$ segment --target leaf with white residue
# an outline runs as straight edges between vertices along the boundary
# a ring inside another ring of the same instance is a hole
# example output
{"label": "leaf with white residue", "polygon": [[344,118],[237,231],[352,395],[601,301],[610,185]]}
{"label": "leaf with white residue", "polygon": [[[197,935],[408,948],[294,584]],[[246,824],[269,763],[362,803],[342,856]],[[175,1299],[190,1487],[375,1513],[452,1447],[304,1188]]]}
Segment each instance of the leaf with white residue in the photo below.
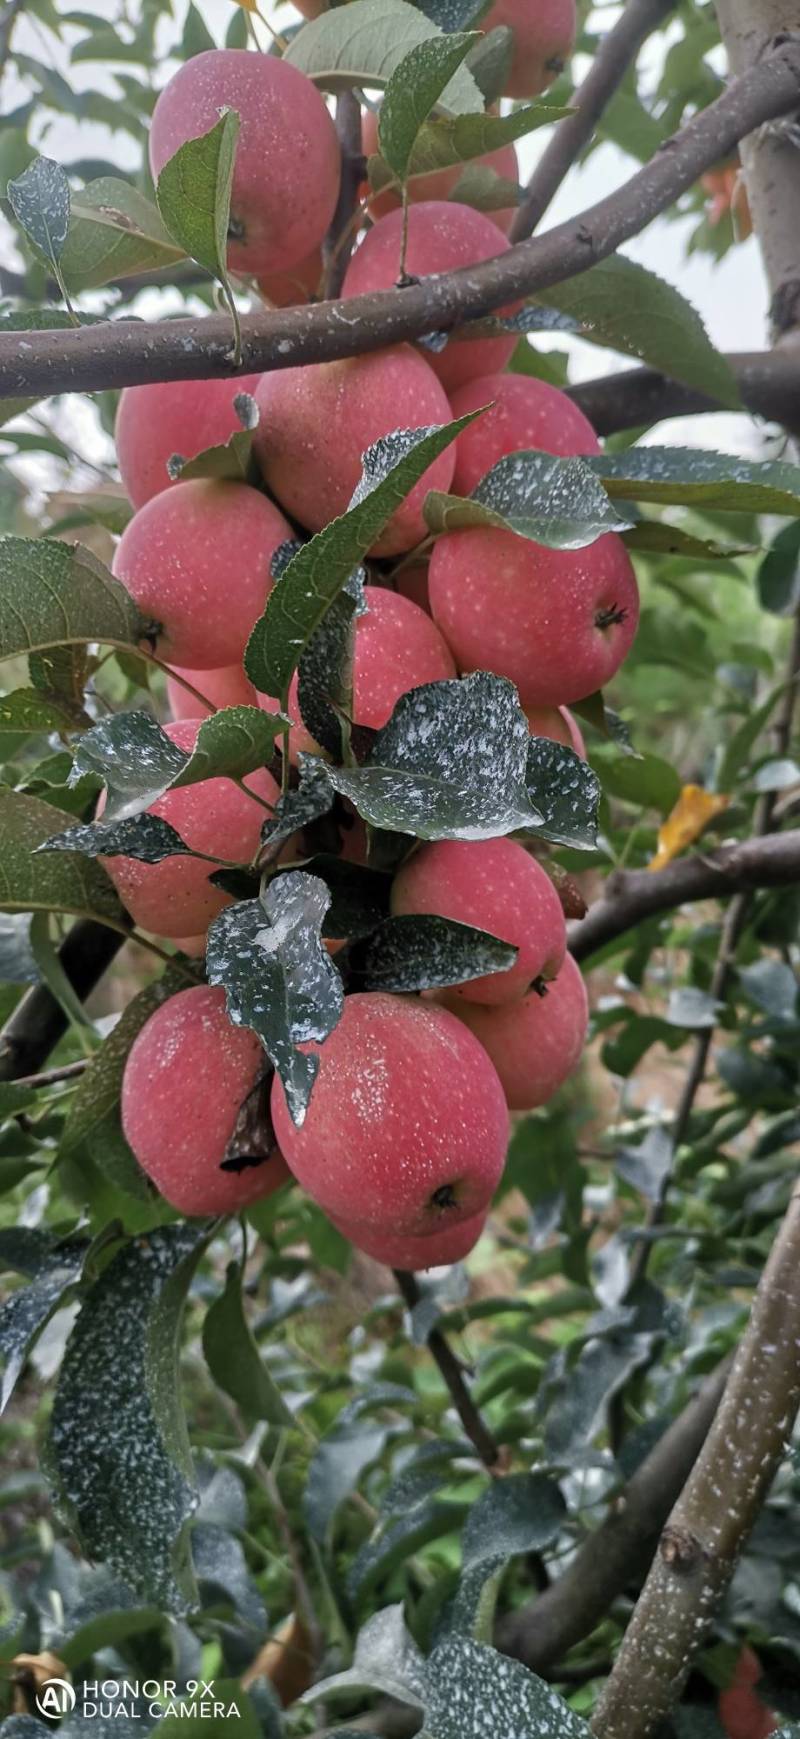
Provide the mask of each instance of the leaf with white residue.
{"label": "leaf with white residue", "polygon": [[22,1228],[16,1231],[0,1232],[0,1267],[10,1267],[26,1274],[29,1283],[12,1292],[0,1307],[0,1360],[4,1366],[0,1391],[0,1411],[4,1410],[23,1368],[31,1347],[53,1313],[67,1297],[71,1296],[82,1272],[89,1246],[88,1240],[59,1241],[42,1232]]}
{"label": "leaf with white residue", "polygon": [[464,1639],[450,1639],[435,1649],[427,1664],[424,1739],[508,1739],[590,1739],[590,1727],[543,1680],[493,1648]]}
{"label": "leaf with white residue", "polygon": [[477,928],[432,914],[408,914],[389,918],[373,932],[349,947],[344,965],[358,990],[403,993],[456,985],[487,974],[506,971],[514,964],[518,950],[513,946]]}
{"label": "leaf with white residue", "polygon": [[524,829],[534,830],[543,819],[526,791],[526,763],[530,736],[515,688],[509,681],[483,671],[464,678],[423,685],[401,697],[363,765],[356,768],[327,768],[329,780],[371,825],[430,839],[486,839]]}
{"label": "leaf with white residue", "polygon": [[336,1025],[343,1009],[342,979],[320,940],[321,927],[331,899],[320,878],[295,870],[273,880],[257,900],[243,901],[221,913],[208,933],[207,968],[210,983],[224,987],[230,1019],[256,1032],[281,1078],[294,1122],[302,1124],[318,1069],[318,1058],[297,1048],[303,1043],[324,1041]]}
{"label": "leaf with white residue", "polygon": [[532,736],[528,748],[526,774],[526,786],[530,800],[540,813],[542,820],[536,831],[536,836],[550,842],[580,849],[595,849],[597,842],[598,818],[601,788],[598,778],[586,761],[566,746],[542,737]]}
{"label": "leaf with white residue", "polygon": [[115,714],[85,733],[76,748],[72,784],[83,774],[92,772],[104,780],[108,795],[103,821],[121,821],[140,815],[168,790],[182,788],[217,776],[239,779],[265,765],[271,755],[283,722],[282,717],[248,705],[222,709],[201,723],[192,752],[180,749],[151,715],[141,711]]}
{"label": "leaf with white residue", "polygon": [[185,1525],[198,1505],[178,1380],[178,1337],[185,1295],[208,1233],[184,1224],[162,1227],[125,1245],[87,1294],[69,1340],[54,1400],[48,1454],[58,1496],[90,1557],[109,1563],[131,1587],[172,1613],[185,1612],[195,1596]]}
{"label": "leaf with white residue", "polygon": [[145,863],[154,864],[174,855],[192,855],[190,847],[183,842],[175,829],[160,817],[144,814],[117,821],[80,825],[54,835],[37,848],[37,852],[77,852],[89,857],[122,855]]}
{"label": "leaf with white residue", "polygon": [[488,526],[514,532],[547,547],[570,550],[582,549],[610,531],[621,532],[633,523],[616,512],[604,488],[582,457],[558,457],[534,450],[510,453],[497,462],[466,499],[433,491],[426,498],[424,512],[429,529],[434,532]]}
{"label": "leaf with white residue", "polygon": [[41,156],[34,159],[21,176],[7,183],[6,195],[14,215],[30,241],[53,269],[57,270],[68,232],[70,216],[70,189],[67,175],[61,166],[47,157]]}

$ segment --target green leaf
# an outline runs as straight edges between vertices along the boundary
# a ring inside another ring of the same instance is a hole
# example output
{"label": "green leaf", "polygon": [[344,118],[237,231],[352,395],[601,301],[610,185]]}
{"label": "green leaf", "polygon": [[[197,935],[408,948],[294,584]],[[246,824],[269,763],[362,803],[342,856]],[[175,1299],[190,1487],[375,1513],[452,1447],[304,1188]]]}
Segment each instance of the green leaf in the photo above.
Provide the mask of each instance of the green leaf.
{"label": "green leaf", "polygon": [[701,449],[650,446],[630,449],[619,455],[604,454],[584,461],[600,476],[609,495],[627,500],[642,500],[731,512],[780,514],[800,518],[800,467],[782,461],[750,461]]}
{"label": "green leaf", "polygon": [[248,705],[222,709],[201,723],[191,754],[178,748],[152,716],[142,711],[116,714],[87,731],[76,748],[73,780],[87,772],[99,776],[106,785],[108,796],[103,824],[139,816],[168,790],[186,787],[217,776],[239,779],[265,765],[271,758],[276,737],[284,721],[282,717]]}
{"label": "green leaf", "polygon": [[471,205],[474,209],[488,213],[512,209],[519,204],[521,196],[521,185],[515,180],[499,174],[490,164],[474,161],[465,165],[456,183],[447,196],[452,202]]}
{"label": "green leaf", "polygon": [[334,797],[326,772],[318,757],[301,752],[298,758],[299,772],[299,785],[283,793],[276,802],[274,818],[266,818],[262,832],[263,844],[269,845],[272,858],[276,857],[282,844],[300,829],[308,826],[331,809]]}
{"label": "green leaf", "polygon": [[757,583],[761,607],[777,615],[790,615],[800,603],[800,524],[791,524],[779,532],[759,567],[757,574]]}
{"label": "green leaf", "polygon": [[439,100],[450,79],[479,38],[476,33],[435,37],[419,43],[409,51],[389,79],[379,116],[378,135],[382,156],[402,182],[406,179],[420,129]]}
{"label": "green leaf", "polygon": [[601,793],[599,780],[587,762],[566,746],[542,737],[532,736],[529,742],[526,767],[526,786],[529,802],[542,818],[535,828],[536,836],[555,844],[591,850],[597,846],[598,816]]}
{"label": "green leaf", "polygon": [[0,732],[27,737],[58,732],[62,736],[75,729],[74,709],[47,698],[35,689],[18,689],[0,698]]}
{"label": "green leaf", "polygon": [[519,1664],[486,1645],[455,1637],[437,1647],[427,1663],[424,1739],[486,1739],[487,1734],[518,1735],[538,1739],[591,1739],[587,1724],[565,1704],[552,1687]]}
{"label": "green leaf", "polygon": [[88,1240],[57,1241],[44,1232],[32,1232],[25,1234],[30,1250],[20,1248],[17,1233],[0,1231],[0,1267],[20,1267],[31,1282],[12,1293],[0,1307],[0,1359],[4,1365],[0,1395],[0,1412],[4,1411],[26,1362],[31,1347],[56,1309],[71,1297],[81,1276],[90,1245]]}
{"label": "green leaf", "polygon": [[281,1078],[292,1118],[299,1126],[303,1121],[318,1069],[318,1058],[296,1048],[303,1043],[324,1041],[340,1019],[343,1003],[342,981],[320,938],[321,926],[331,900],[324,883],[303,871],[292,871],[269,883],[258,900],[244,901],[227,909],[214,921],[208,933],[207,970],[210,983],[225,987],[228,1011],[235,1024],[247,1026],[256,1032]]}
{"label": "green leaf", "polygon": [[503,1570],[515,1555],[541,1552],[554,1542],[561,1530],[566,1516],[566,1506],[556,1480],[545,1475],[524,1473],[509,1476],[488,1488],[470,1511],[462,1535],[462,1570],[459,1586],[447,1619],[447,1630],[475,1635],[478,1640],[490,1640],[495,1603]]}
{"label": "green leaf", "polygon": [[308,1704],[337,1692],[377,1691],[417,1710],[423,1709],[425,1662],[405,1623],[402,1604],[393,1604],[372,1615],[358,1633],[351,1668],[316,1683],[301,1699],[301,1703]]}
{"label": "green leaf", "polygon": [[518,949],[472,926],[430,914],[391,916],[377,929],[349,948],[344,965],[358,990],[403,993],[456,985],[487,974],[507,970],[514,964]]}
{"label": "green leaf", "polygon": [[[473,161],[570,114],[570,109],[534,103],[520,107],[505,116],[484,113],[437,117],[426,121],[418,133],[413,148],[410,165],[410,176],[429,173]],[[369,167],[371,184],[373,179],[372,163],[381,164],[381,158],[372,158]]]}
{"label": "green leaf", "polygon": [[579,322],[585,336],[593,342],[611,348],[660,370],[669,378],[682,381],[710,395],[729,408],[740,408],[739,388],[726,360],[711,344],[700,316],[678,290],[639,264],[618,254],[576,277],[537,294],[536,300],[567,314]]}
{"label": "green leaf", "polygon": [[293,1426],[294,1419],[260,1354],[244,1314],[242,1300],[242,1270],[238,1264],[232,1262],[228,1267],[224,1291],[212,1304],[206,1316],[203,1329],[203,1348],[212,1378],[229,1395],[248,1418],[262,1419],[278,1427]]}
{"label": "green leaf", "polygon": [[457,1530],[465,1518],[465,1507],[453,1502],[432,1500],[416,1505],[406,1514],[378,1524],[375,1534],[358,1551],[349,1569],[347,1587],[351,1598],[358,1603],[365,1601],[375,1588],[388,1581],[394,1572],[425,1546]]}
{"label": "green leaf", "polygon": [[[187,461],[176,455],[167,461],[167,470],[172,480],[186,481],[201,478],[230,481],[249,481],[253,440],[252,427],[248,425],[234,432],[226,442],[204,450]],[[239,403],[244,400],[254,403],[246,393],[235,396],[234,407],[238,409]]]}
{"label": "green leaf", "polygon": [[9,536],[0,538],[0,660],[54,646],[95,641],[135,648],[148,630],[128,592],[87,548],[44,538],[34,539]]}
{"label": "green leaf", "polygon": [[91,1059],[71,1098],[61,1138],[59,1156],[67,1158],[85,1153],[114,1187],[142,1202],[152,1202],[154,1193],[123,1136],[120,1113],[120,1097],[125,1064],[134,1039],[155,1010],[179,989],[186,987],[186,977],[174,969],[168,967],[162,977],[133,997],[107,1038]]}
{"label": "green leaf", "polygon": [[[353,715],[353,663],[357,617],[366,614],[368,607],[364,590],[365,570],[360,567],[353,572],[310,639],[298,666],[298,703],[302,720],[312,737],[338,761],[348,758],[350,732],[347,722]],[[316,787],[321,791],[321,778]]]}
{"label": "green leaf", "polygon": [[424,685],[401,697],[363,765],[356,768],[326,768],[331,783],[372,826],[411,834],[423,839],[484,839],[524,829],[534,830],[542,819],[528,797],[525,782],[530,734],[513,685],[505,679],[480,671],[469,677]]}
{"label": "green leaf", "polygon": [[[409,52],[423,42],[440,39],[442,34],[435,24],[406,0],[350,0],[350,4],[328,10],[313,22],[305,25],[291,41],[284,57],[323,88],[333,91],[362,86],[384,88]],[[459,66],[439,99],[443,107],[455,113],[479,111],[484,107],[481,93],[467,68]]]}
{"label": "green leaf", "polygon": [[616,758],[602,763],[602,782],[605,789],[622,800],[645,807],[654,807],[664,815],[668,815],[678,801],[681,789],[681,780],[674,768],[659,756],[644,755],[637,757]]}
{"label": "green leaf", "polygon": [[437,533],[476,526],[490,526],[517,533],[547,547],[573,550],[585,547],[610,531],[620,532],[630,527],[633,521],[619,516],[585,460],[578,457],[561,458],[540,452],[524,450],[504,456],[481,480],[467,499],[431,490],[425,499],[424,514],[430,531]]}
{"label": "green leaf", "polygon": [[70,213],[70,186],[65,170],[51,159],[41,156],[34,159],[19,178],[8,182],[5,194],[14,215],[31,243],[56,272],[68,232]]}
{"label": "green leaf", "polygon": [[90,1557],[110,1564],[138,1594],[172,1613],[185,1612],[195,1597],[186,1526],[197,1505],[186,1427],[181,1408],[178,1367],[179,1330],[186,1293],[208,1234],[194,1226],[165,1226],[124,1246],[88,1292],[69,1340],[53,1404],[48,1452],[59,1499]]}
{"label": "green leaf", "polygon": [[157,180],[156,195],[159,212],[170,234],[184,251],[221,282],[233,322],[232,358],[238,365],[241,347],[238,315],[227,271],[227,250],[230,221],[230,204],[240,117],[233,110],[225,110],[214,127],[200,137],[187,140],[164,166]]}
{"label": "green leaf", "polygon": [[164,166],[158,178],[156,189],[158,209],[169,233],[186,253],[214,276],[227,281],[226,257],[231,191],[239,126],[238,114],[228,109],[208,132],[185,143]]}
{"label": "green leaf", "polygon": [[[266,610],[253,629],[245,652],[244,669],[260,693],[284,697],[301,655],[320,623],[395,511],[431,463],[479,413],[474,413],[442,426],[395,432],[370,445],[363,457],[363,473],[349,510],[308,541],[295,555],[270,593]],[[353,0],[346,10],[373,4],[373,0]],[[406,4],[406,0],[392,0],[392,4]]]}
{"label": "green leaf", "polygon": [[124,914],[113,886],[101,866],[85,858],[40,854],[38,850],[57,830],[63,814],[46,802],[0,787],[0,836],[3,840],[3,852],[0,864],[0,909],[10,912],[60,912],[79,917],[88,917],[122,926]]}
{"label": "green leaf", "polygon": [[117,176],[101,176],[73,195],[70,224],[62,255],[62,269],[66,283],[75,289],[95,288],[135,274],[166,268],[186,258],[186,250],[175,243],[165,228],[157,209],[137,188]]}

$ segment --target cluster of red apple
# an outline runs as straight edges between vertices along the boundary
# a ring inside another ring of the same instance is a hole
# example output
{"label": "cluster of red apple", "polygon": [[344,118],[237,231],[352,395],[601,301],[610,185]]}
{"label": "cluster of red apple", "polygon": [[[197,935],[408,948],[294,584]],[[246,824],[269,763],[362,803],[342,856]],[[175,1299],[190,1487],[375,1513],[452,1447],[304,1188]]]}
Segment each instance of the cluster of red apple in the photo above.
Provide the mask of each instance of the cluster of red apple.
{"label": "cluster of red apple", "polygon": [[[621,539],[609,534],[580,552],[555,551],[503,530],[468,528],[439,536],[427,565],[412,553],[427,535],[421,505],[431,487],[466,494],[503,455],[532,447],[560,455],[597,453],[595,431],[565,394],[535,378],[506,372],[515,337],[503,333],[430,351],[404,344],[324,365],[285,368],[257,377],[144,386],[123,392],[116,428],[120,472],[136,511],[119,543],[113,568],[147,617],[160,624],[159,651],[177,675],[169,684],[172,742],[191,749],[206,707],[246,703],[275,711],[277,699],[256,693],[241,668],[245,645],[271,588],[271,558],[298,528],[313,533],[348,508],[366,447],[393,430],[421,428],[490,405],[438,459],[397,510],[371,552],[366,612],[355,620],[353,721],[377,729],[386,724],[399,697],[415,687],[482,668],[513,680],[533,731],[585,753],[579,729],[565,706],[593,694],[615,673],[635,634],[639,601],[633,569]],[[581,975],[567,953],[563,908],[545,868],[516,840],[426,843],[411,852],[394,879],[390,907],[395,914],[433,913],[482,929],[518,948],[515,965],[446,991],[418,996],[353,993],[319,1055],[319,1070],[305,1122],[296,1127],[276,1076],[270,1108],[277,1145],[266,1159],[243,1167],[234,1134],[264,1105],[264,1055],[256,1035],[229,1022],[222,989],[192,988],[172,997],[149,1019],[130,1052],[123,1088],[123,1123],[132,1149],[169,1202],[188,1214],[237,1211],[293,1175],[356,1245],[396,1267],[416,1268],[459,1259],[476,1242],[504,1165],[509,1112],[543,1104],[576,1066],[585,1038],[588,1009]],[[232,197],[232,269],[254,275],[294,271],[301,248],[321,241],[337,194],[336,143],[325,104],[310,81],[274,57],[219,51],[189,61],[160,95],[152,125],[154,171],[187,139],[209,129],[224,104],[240,112],[240,140]],[[209,925],[231,897],[210,882],[207,860],[172,856],[152,865],[116,856],[106,864],[132,917],[144,928],[201,954]],[[151,808],[206,858],[251,862],[258,850],[264,803],[276,804],[278,788],[266,769],[238,784],[220,777],[163,795]],[[446,198],[424,198],[410,208],[406,265],[411,274],[439,273],[495,255],[509,245],[491,218]],[[166,461],[225,441],[237,428],[234,396],[250,392],[260,412],[253,445],[265,487],[206,479],[171,481]],[[353,254],[343,296],[393,285],[400,262],[401,212],[380,213]],[[289,699],[290,753],[321,752],[302,723],[295,679]],[[573,5],[525,6],[507,0],[495,12],[563,22]],[[364,862],[366,831],[355,816],[345,853]],[[517,76],[546,82],[541,52],[534,75],[529,40]]]}

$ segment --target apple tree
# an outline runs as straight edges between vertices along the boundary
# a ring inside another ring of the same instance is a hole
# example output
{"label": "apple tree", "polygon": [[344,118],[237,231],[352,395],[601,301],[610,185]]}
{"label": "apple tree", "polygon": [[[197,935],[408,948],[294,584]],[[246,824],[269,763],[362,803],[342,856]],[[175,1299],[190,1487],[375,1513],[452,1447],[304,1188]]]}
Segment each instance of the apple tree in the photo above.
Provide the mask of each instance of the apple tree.
{"label": "apple tree", "polygon": [[[798,1203],[800,503],[800,14],[794,0],[303,0],[111,0],[98,10],[59,0],[6,0],[1,8],[0,529],[0,1242],[2,1735],[182,1732],[351,1739],[755,1739],[800,1735],[800,1207]],[[756,261],[769,305],[770,342],[756,349],[749,306]],[[689,263],[709,320],[683,292]],[[735,319],[733,354],[713,341]]]}

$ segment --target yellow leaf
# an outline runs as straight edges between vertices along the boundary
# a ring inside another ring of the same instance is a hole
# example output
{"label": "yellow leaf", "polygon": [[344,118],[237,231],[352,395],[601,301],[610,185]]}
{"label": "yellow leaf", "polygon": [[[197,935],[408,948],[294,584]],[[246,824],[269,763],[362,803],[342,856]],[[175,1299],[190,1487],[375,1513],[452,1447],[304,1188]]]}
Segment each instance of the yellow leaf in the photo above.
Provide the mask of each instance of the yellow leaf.
{"label": "yellow leaf", "polygon": [[664,867],[698,838],[712,819],[728,807],[731,798],[725,795],[711,793],[699,786],[691,784],[683,787],[679,799],[658,833],[658,850],[648,866],[649,870],[658,870]]}
{"label": "yellow leaf", "polygon": [[238,4],[243,10],[253,14],[257,14],[257,0],[233,0],[233,4]]}

